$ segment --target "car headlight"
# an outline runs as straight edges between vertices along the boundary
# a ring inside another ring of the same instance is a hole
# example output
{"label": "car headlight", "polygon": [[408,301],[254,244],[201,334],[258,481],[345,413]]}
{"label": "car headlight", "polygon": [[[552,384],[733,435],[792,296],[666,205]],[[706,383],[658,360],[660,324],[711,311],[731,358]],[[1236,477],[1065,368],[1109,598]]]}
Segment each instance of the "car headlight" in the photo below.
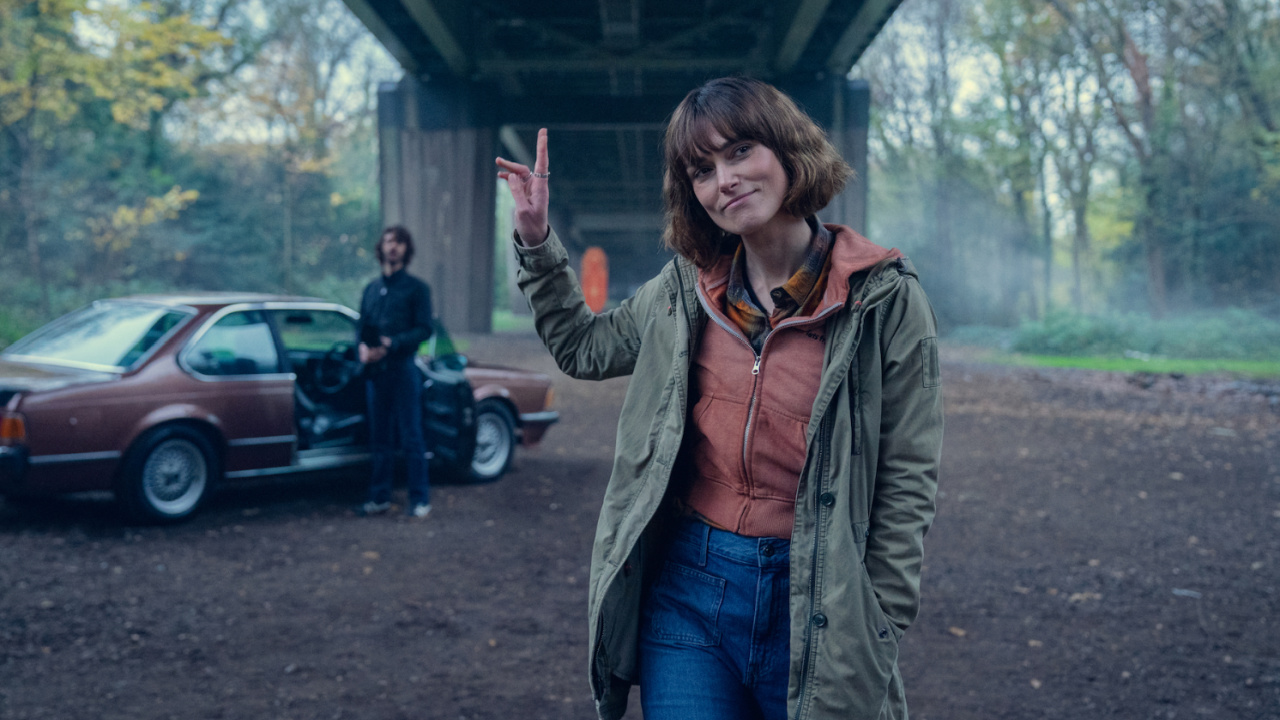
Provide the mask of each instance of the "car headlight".
{"label": "car headlight", "polygon": [[20,414],[9,411],[0,411],[0,445],[16,445],[25,443],[26,437],[25,418]]}

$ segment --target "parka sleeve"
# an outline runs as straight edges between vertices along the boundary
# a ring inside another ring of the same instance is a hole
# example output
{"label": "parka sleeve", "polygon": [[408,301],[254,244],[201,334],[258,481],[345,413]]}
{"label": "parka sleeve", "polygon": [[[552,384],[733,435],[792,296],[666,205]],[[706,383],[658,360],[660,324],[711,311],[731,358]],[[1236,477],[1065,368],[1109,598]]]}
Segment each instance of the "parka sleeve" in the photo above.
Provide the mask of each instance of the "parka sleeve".
{"label": "parka sleeve", "polygon": [[533,310],[537,332],[563,372],[574,378],[597,380],[631,374],[639,352],[644,309],[652,305],[652,296],[659,284],[653,279],[616,308],[597,315],[587,306],[576,274],[569,266],[567,252],[553,229],[546,241],[533,249],[516,245],[520,267],[517,274],[517,283],[528,299]]}
{"label": "parka sleeve", "polygon": [[927,298],[914,277],[907,275],[886,313],[881,333],[882,387],[879,450],[865,564],[882,609],[899,630],[905,630],[918,615],[924,537],[933,522],[943,431],[943,407],[937,353],[936,319]]}

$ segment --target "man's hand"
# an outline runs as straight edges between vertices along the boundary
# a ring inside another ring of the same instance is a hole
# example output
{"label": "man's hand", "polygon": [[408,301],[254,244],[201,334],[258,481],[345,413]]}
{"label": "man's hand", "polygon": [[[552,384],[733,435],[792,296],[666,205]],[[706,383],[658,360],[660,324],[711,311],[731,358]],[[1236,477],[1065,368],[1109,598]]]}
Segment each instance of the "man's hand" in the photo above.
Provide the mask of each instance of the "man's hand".
{"label": "man's hand", "polygon": [[535,164],[532,172],[527,166],[498,157],[496,163],[500,169],[498,176],[507,182],[515,205],[514,215],[516,232],[521,243],[527,247],[534,247],[542,244],[549,235],[548,214],[549,199],[548,174],[547,130],[543,128],[538,131]]}
{"label": "man's hand", "polygon": [[360,362],[367,365],[380,361],[385,357],[388,351],[389,343],[389,338],[383,337],[384,345],[375,348],[371,348],[363,342],[358,345],[358,354]]}

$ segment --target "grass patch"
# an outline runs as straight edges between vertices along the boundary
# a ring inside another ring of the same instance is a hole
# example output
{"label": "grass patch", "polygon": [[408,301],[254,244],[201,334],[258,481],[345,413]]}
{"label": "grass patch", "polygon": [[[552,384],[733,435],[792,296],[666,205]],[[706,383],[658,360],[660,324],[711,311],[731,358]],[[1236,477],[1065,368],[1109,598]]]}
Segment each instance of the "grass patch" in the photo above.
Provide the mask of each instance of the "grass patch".
{"label": "grass patch", "polygon": [[1189,375],[1222,374],[1253,379],[1280,378],[1280,361],[1264,361],[1217,359],[1150,358],[1065,356],[991,352],[983,356],[984,361],[1000,364],[1031,367],[1047,367],[1070,368],[1128,373],[1144,372],[1160,374],[1178,374]]}
{"label": "grass patch", "polygon": [[517,315],[508,310],[495,310],[492,315],[492,328],[494,333],[531,333],[535,332],[534,320],[532,315]]}
{"label": "grass patch", "polygon": [[1200,313],[1158,320],[1135,314],[1119,314],[1092,316],[1060,311],[1051,312],[1043,320],[1023,323],[1018,329],[1011,346],[1000,348],[1031,355],[1102,357],[1122,357],[1135,353],[1164,358],[1180,358],[1210,360],[1280,361],[1280,322],[1253,310],[1234,308],[1214,313]]}
{"label": "grass patch", "polygon": [[1216,374],[1256,379],[1280,377],[1280,321],[1253,310],[1235,308],[1212,313],[1200,313],[1158,320],[1135,314],[1082,315],[1060,310],[1048,313],[1042,320],[1025,322],[1018,328],[971,326],[954,328],[945,339],[946,343],[975,350],[980,361],[1017,366],[1074,368],[1114,372],[1197,375]]}

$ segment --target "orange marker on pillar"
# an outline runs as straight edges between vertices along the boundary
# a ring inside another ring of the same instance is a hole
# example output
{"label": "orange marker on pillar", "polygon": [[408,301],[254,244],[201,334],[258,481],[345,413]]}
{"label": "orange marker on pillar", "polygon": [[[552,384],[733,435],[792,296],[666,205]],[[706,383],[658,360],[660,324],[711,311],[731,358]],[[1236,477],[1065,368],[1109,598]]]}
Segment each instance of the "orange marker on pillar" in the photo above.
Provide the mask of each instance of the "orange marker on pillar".
{"label": "orange marker on pillar", "polygon": [[588,247],[582,258],[580,278],[586,303],[594,313],[600,313],[604,308],[608,295],[608,262],[606,254],[601,247]]}

